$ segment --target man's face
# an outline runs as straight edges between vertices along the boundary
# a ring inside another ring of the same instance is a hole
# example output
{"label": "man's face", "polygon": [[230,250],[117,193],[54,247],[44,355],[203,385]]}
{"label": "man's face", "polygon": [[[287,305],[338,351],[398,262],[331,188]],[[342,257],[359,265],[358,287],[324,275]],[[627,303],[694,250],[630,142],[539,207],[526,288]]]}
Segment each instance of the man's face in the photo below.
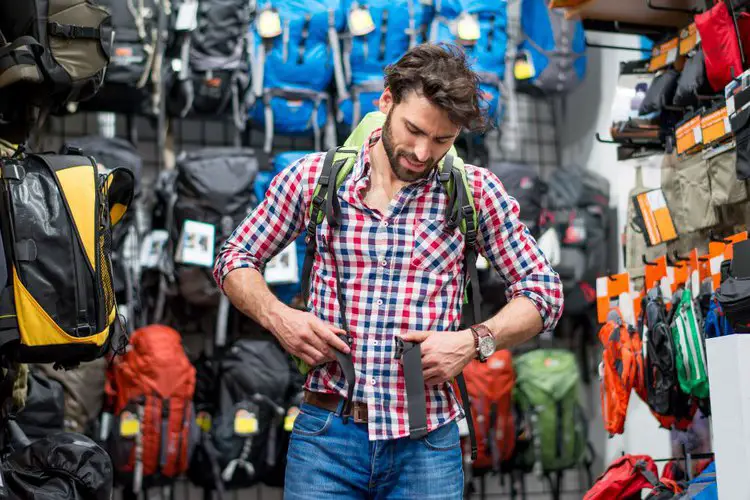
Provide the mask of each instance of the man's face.
{"label": "man's face", "polygon": [[413,182],[427,177],[452,146],[460,130],[458,126],[452,123],[445,112],[425,98],[414,92],[407,94],[398,105],[394,104],[390,90],[386,89],[380,99],[380,110],[387,115],[382,134],[383,145],[394,175],[403,182]]}

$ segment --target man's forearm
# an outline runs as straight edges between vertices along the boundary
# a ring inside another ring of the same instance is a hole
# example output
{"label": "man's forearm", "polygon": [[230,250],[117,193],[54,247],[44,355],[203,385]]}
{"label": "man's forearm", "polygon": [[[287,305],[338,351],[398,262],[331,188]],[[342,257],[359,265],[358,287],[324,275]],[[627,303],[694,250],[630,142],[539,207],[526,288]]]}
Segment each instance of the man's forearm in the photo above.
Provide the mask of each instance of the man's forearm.
{"label": "man's forearm", "polygon": [[525,342],[541,332],[543,325],[542,318],[536,306],[531,300],[521,296],[513,299],[496,314],[483,323],[494,333],[497,349],[507,349]]}
{"label": "man's forearm", "polygon": [[271,326],[272,316],[287,306],[280,301],[270,290],[261,273],[253,268],[240,268],[234,270],[227,275],[223,285],[224,291],[233,305],[243,313],[253,319],[263,327],[273,333]]}

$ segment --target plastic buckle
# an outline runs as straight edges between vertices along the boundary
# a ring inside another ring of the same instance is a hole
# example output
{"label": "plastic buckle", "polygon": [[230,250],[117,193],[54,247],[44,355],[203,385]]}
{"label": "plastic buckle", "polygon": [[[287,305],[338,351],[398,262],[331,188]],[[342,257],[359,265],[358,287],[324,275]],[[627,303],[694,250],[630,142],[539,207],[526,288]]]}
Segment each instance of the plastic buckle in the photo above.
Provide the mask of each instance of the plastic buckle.
{"label": "plastic buckle", "polygon": [[78,337],[87,337],[92,335],[93,334],[93,330],[91,326],[92,325],[85,324],[81,324],[76,327],[75,330]]}
{"label": "plastic buckle", "polygon": [[401,359],[405,353],[411,349],[415,346],[415,342],[404,341],[401,337],[396,337],[395,339],[396,347],[395,345],[394,359]]}

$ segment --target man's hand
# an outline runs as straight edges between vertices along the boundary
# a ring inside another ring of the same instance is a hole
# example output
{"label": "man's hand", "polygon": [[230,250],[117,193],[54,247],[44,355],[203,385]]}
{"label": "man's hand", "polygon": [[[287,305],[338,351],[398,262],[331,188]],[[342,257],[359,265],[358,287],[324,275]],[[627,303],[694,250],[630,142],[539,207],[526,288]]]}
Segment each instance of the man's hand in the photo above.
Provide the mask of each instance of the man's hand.
{"label": "man's hand", "polygon": [[347,354],[350,350],[347,344],[336,335],[345,334],[344,330],[324,322],[311,313],[297,310],[282,304],[278,309],[271,313],[271,330],[287,352],[300,358],[311,367],[336,359],[333,348]]}
{"label": "man's hand", "polygon": [[429,386],[438,385],[450,380],[461,372],[466,365],[476,356],[473,336],[470,330],[463,330],[455,332],[424,331],[410,332],[400,337],[404,340],[421,344],[422,366],[425,384]]}

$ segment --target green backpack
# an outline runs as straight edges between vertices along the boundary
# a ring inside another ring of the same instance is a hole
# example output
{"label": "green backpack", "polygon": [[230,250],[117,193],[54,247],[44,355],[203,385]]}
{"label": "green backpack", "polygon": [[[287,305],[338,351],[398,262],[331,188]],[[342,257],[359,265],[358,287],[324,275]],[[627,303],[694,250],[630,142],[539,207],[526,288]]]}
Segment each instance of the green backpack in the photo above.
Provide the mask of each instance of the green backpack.
{"label": "green backpack", "polygon": [[519,467],[527,471],[534,469],[536,473],[545,473],[573,468],[582,463],[587,446],[586,426],[579,404],[579,371],[574,353],[561,349],[538,349],[519,356],[514,361],[516,372],[516,383],[514,397],[523,422],[522,427],[525,431],[519,438],[519,455],[515,458]]}
{"label": "green backpack", "polygon": [[[335,229],[341,225],[341,213],[336,192],[353,169],[359,152],[372,131],[384,124],[386,117],[383,113],[376,111],[367,114],[347,139],[343,147],[331,149],[327,152],[309,210],[310,218],[306,231],[306,251],[302,275],[301,285],[304,303],[309,304],[310,276],[316,250],[316,227],[326,218],[330,226]],[[480,318],[480,302],[474,245],[477,237],[478,217],[471,187],[468,182],[463,162],[456,154],[453,146],[437,166],[439,179],[449,197],[448,207],[445,219],[448,228],[458,228],[465,237],[464,268],[468,275],[464,297],[463,317],[467,319],[465,325],[470,325]],[[420,345],[407,345],[402,341],[395,349],[397,358],[402,356],[407,388],[410,435],[415,440],[426,434],[426,405],[421,367]],[[347,383],[348,401],[352,401],[355,379],[354,368],[351,357],[337,351],[336,355]],[[476,448],[467,392],[463,375],[458,375],[456,379],[464,406],[472,442],[472,456],[476,458]],[[335,274],[342,328],[348,332],[346,311],[337,270]],[[306,374],[311,368],[301,360],[295,357],[295,362],[302,373]],[[352,339],[347,335],[341,335],[342,339],[351,345]],[[345,408],[343,412],[346,418],[350,408]]]}
{"label": "green backpack", "polygon": [[703,341],[700,312],[695,306],[691,290],[686,286],[679,295],[679,301],[675,304],[671,326],[672,335],[674,340],[678,379],[681,390],[686,394],[691,395],[699,399],[705,399],[709,397],[709,387],[706,363],[706,356]]}

